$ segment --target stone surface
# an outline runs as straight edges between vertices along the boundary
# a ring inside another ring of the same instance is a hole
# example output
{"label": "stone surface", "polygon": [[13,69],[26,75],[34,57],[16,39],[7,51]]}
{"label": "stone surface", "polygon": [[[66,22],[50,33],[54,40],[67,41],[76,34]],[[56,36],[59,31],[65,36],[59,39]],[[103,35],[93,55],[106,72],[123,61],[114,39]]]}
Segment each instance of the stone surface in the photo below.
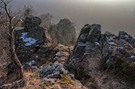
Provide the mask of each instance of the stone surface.
{"label": "stone surface", "polygon": [[88,24],[84,26],[81,31],[77,42],[75,47],[73,51],[73,53],[67,65],[68,70],[72,73],[74,73],[77,78],[82,78],[86,76],[89,76],[89,72],[88,74],[89,68],[89,60],[87,60],[88,56],[92,56],[90,57],[94,56],[91,54],[97,53],[97,57],[99,52],[100,54],[100,42],[101,30],[101,26],[97,24],[89,25]]}
{"label": "stone surface", "polygon": [[130,44],[135,47],[135,40],[132,36],[127,33],[123,31],[120,31],[119,34],[119,39],[123,39],[124,40]]}
{"label": "stone surface", "polygon": [[54,64],[51,64],[47,66],[46,66],[41,70],[39,72],[41,78],[45,78],[43,77],[50,78],[59,78],[61,74],[66,74],[67,72],[63,67],[61,64],[57,63],[52,63]]}
{"label": "stone surface", "polygon": [[58,24],[54,25],[52,25],[48,31],[52,37],[54,45],[55,44],[61,44],[68,45],[75,44],[76,38],[76,34],[75,27],[74,27],[72,22],[68,19],[61,19]]}
{"label": "stone surface", "polygon": [[52,61],[51,59],[52,63],[53,63],[57,62],[62,64],[63,66],[65,64],[69,57],[70,53],[71,52],[73,48],[71,47],[66,46],[59,44],[52,52],[51,57]]}

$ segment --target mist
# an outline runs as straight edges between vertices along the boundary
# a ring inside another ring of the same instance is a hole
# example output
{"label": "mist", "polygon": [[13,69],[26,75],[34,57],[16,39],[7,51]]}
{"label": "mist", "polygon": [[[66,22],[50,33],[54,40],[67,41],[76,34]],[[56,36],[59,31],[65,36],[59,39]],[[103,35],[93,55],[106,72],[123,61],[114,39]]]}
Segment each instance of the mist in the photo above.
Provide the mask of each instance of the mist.
{"label": "mist", "polygon": [[54,18],[53,17],[53,22],[56,23],[62,18],[68,18],[72,20],[72,21],[75,25],[77,32],[81,31],[80,30],[83,26],[84,25],[88,23],[89,24],[98,23],[96,24],[101,24],[103,32],[108,31],[113,33],[118,34],[118,31],[125,31],[133,36],[134,36],[135,30],[135,1],[133,0],[120,0],[115,1],[107,0],[69,0],[14,0],[14,1],[13,5],[15,9],[20,9],[25,5],[32,5],[34,9],[37,14],[48,13],[52,14]]}

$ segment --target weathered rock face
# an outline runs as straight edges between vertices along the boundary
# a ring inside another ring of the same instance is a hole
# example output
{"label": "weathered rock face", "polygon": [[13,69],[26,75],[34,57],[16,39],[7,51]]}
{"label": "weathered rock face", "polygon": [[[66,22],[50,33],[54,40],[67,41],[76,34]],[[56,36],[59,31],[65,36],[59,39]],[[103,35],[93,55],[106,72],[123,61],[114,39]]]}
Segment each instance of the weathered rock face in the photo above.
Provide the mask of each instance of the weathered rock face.
{"label": "weathered rock face", "polygon": [[[74,73],[77,78],[82,78],[87,76],[88,78],[89,74],[89,70],[91,69],[89,66],[89,60],[91,59],[88,59],[88,55],[89,56],[92,58],[93,58],[96,56],[92,54],[96,54],[97,58],[98,56],[101,57],[101,55],[97,55],[100,53],[100,43],[101,45],[100,41],[101,31],[101,26],[97,24],[90,25],[86,24],[88,25],[85,25],[82,29],[79,37],[73,52],[73,54],[71,58],[68,63],[67,68],[68,68],[70,72]],[[99,59],[94,59],[97,60]]]}
{"label": "weathered rock face", "polygon": [[[97,24],[89,25],[88,24],[84,26],[81,31],[78,39],[72,54],[71,58],[69,59],[67,64],[65,65],[68,70],[72,73],[75,74],[75,77],[80,80],[81,80],[82,83],[86,85],[90,88],[92,87],[91,84],[93,85],[92,81],[91,80],[95,81],[94,84],[96,83],[95,89],[98,89],[100,87],[99,89],[123,89],[127,89],[127,86],[125,82],[122,85],[120,82],[121,80],[113,78],[112,79],[112,75],[111,75],[104,73],[101,72],[101,68],[105,69],[106,71],[104,72],[112,71],[116,76],[120,74],[122,74],[121,76],[125,77],[125,76],[130,80],[135,80],[135,71],[134,73],[135,67],[135,53],[134,42],[134,38],[124,32],[120,32],[119,35],[120,36],[117,36],[108,32],[104,33],[106,34],[101,34],[101,26]],[[132,85],[129,89],[134,89]],[[105,80],[104,81],[104,76],[107,76]]]}
{"label": "weathered rock face", "polygon": [[72,23],[69,19],[61,19],[57,25],[52,25],[49,30],[48,32],[49,32],[52,37],[54,45],[55,44],[57,44],[57,43],[66,45],[75,44],[76,38],[76,33],[75,28]]}
{"label": "weathered rock face", "polygon": [[[104,45],[102,51],[103,59],[105,63],[106,64],[108,69],[114,69],[115,67],[115,72],[116,70],[118,74],[119,73],[121,72],[127,75],[129,76],[127,77],[132,77],[133,81],[135,79],[135,75],[134,77],[135,72],[133,71],[135,68],[135,49],[132,45],[132,42],[134,42],[134,40],[131,36],[131,40],[129,37],[127,41],[127,38],[125,38],[125,35],[129,36],[124,32],[120,32],[119,37],[115,36],[116,35],[112,36],[116,39],[112,39],[111,33],[109,37],[108,35],[108,38],[103,38],[107,41],[103,43],[105,44]],[[104,34],[105,37],[108,34]],[[108,40],[111,39],[113,40]]]}
{"label": "weathered rock face", "polygon": [[45,33],[45,29],[39,26],[41,22],[40,18],[32,16],[28,16],[30,17],[26,17],[24,21],[24,29],[18,30],[15,31],[16,48],[16,52],[19,59],[23,64],[24,65],[28,65],[34,68],[36,68],[37,64],[40,64],[41,62],[45,62],[45,58],[47,54],[46,55],[47,51],[47,48],[45,44],[46,42],[46,38],[47,40]]}

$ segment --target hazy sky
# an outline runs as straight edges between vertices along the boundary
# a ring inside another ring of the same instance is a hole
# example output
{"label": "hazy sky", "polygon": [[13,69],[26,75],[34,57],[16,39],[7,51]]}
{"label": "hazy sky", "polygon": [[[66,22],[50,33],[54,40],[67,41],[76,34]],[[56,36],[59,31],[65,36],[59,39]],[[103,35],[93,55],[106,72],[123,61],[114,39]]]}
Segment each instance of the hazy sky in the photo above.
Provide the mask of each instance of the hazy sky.
{"label": "hazy sky", "polygon": [[50,13],[54,16],[54,20],[55,22],[62,18],[69,18],[74,22],[77,29],[78,30],[80,30],[83,26],[83,25],[88,23],[90,24],[94,23],[98,23],[102,25],[102,30],[105,31],[109,31],[114,33],[118,33],[118,31],[122,30],[126,31],[134,36],[135,34],[135,0],[13,0],[15,1],[14,5],[15,3],[16,8],[20,8],[24,6],[22,5],[32,5],[37,13],[45,13],[49,12]]}

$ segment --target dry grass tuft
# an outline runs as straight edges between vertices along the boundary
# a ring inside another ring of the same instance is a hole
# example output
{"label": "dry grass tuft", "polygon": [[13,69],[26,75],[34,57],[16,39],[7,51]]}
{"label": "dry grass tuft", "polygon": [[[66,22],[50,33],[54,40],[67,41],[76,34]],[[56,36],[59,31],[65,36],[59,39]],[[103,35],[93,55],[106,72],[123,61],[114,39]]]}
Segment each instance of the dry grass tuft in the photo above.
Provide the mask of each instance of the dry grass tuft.
{"label": "dry grass tuft", "polygon": [[24,75],[24,79],[26,82],[26,83],[25,87],[19,89],[42,89],[43,86],[44,88],[42,81],[38,78],[38,74],[37,74],[33,72],[25,72]]}

